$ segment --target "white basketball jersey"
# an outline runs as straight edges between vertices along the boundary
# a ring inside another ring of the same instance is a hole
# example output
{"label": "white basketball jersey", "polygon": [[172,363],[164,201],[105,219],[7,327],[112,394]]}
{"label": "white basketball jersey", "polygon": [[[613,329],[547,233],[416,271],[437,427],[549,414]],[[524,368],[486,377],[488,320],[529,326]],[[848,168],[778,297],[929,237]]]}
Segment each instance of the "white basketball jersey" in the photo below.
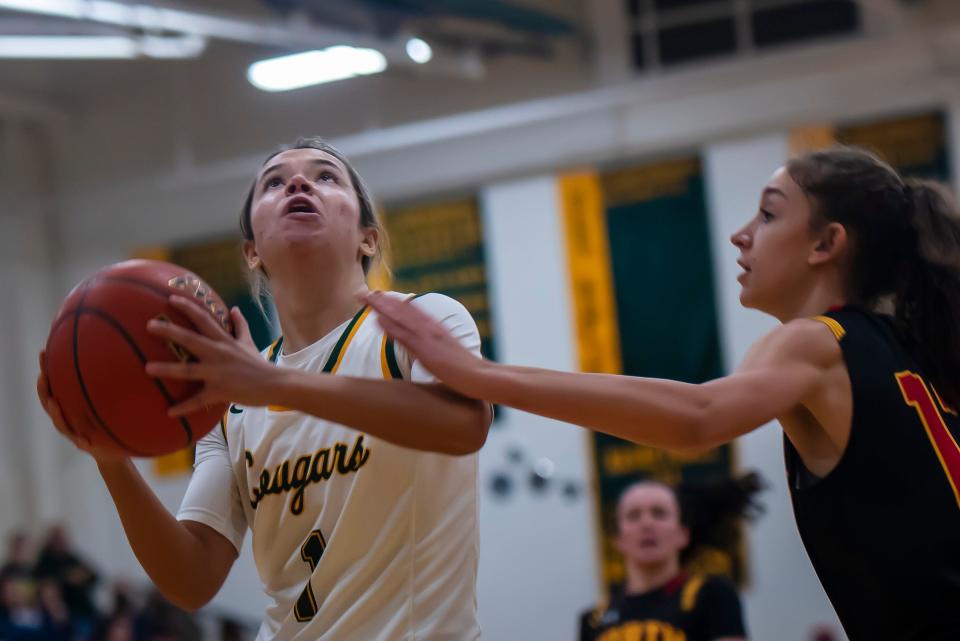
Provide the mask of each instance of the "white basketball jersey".
{"label": "white basketball jersey", "polygon": [[[457,457],[405,449],[338,424],[279,407],[250,408],[231,405],[223,425],[198,443],[196,468],[178,517],[203,523],[223,534],[239,549],[246,527],[252,529],[254,558],[267,595],[271,598],[257,641],[461,641],[479,638],[475,594],[478,551],[477,455]],[[294,354],[282,354],[282,339],[265,352],[279,366],[346,376],[432,380],[403,350],[388,341],[368,308],[329,335]],[[458,302],[432,293],[414,302],[449,327],[472,350],[479,354],[479,338],[474,322]]]}

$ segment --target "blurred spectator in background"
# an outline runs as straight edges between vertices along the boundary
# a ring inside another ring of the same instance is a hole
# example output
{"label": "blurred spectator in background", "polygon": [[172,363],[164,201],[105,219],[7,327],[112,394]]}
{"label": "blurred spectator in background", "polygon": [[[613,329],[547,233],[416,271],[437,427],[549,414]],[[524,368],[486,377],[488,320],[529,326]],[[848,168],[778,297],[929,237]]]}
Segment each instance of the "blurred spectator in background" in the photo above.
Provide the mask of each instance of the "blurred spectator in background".
{"label": "blurred spectator in background", "polygon": [[0,569],[0,575],[5,575],[11,573],[30,573],[33,569],[35,560],[33,547],[30,538],[27,533],[21,530],[16,530],[8,535],[6,556]]}
{"label": "blurred spectator in background", "polygon": [[154,588],[150,592],[142,610],[135,623],[135,636],[138,641],[201,641],[202,635],[200,628],[191,614],[173,605],[162,596],[159,591]]}
{"label": "blurred spectator in background", "polygon": [[246,641],[246,635],[244,634],[243,627],[238,621],[229,618],[225,618],[220,620],[220,637],[219,641]]}
{"label": "blurred spectator in background", "polygon": [[[40,554],[35,561],[30,536],[19,529],[8,536],[6,557],[0,567],[0,641],[201,641],[201,630],[194,616],[171,604],[152,588],[142,609],[138,604],[143,601],[141,594],[125,581],[117,581],[110,586],[110,598],[105,612],[99,612],[94,599],[94,590],[98,580],[98,573],[72,550],[65,529],[58,525],[50,529]],[[244,641],[244,628],[238,621],[223,619],[211,633],[219,633],[220,641]]]}
{"label": "blurred spectator in background", "polygon": [[72,550],[65,528],[61,525],[54,525],[49,530],[44,544],[40,551],[34,572],[38,579],[51,579],[59,585],[66,605],[69,610],[76,637],[81,640],[90,638],[99,616],[93,598],[93,592],[98,580],[97,573]]}
{"label": "blurred spectator in background", "polygon": [[[71,627],[69,617],[59,595],[59,588],[54,583],[45,583],[39,589],[30,573],[12,571],[0,577],[0,639],[7,641],[71,641]],[[38,592],[42,593],[42,602],[38,598]]]}
{"label": "blurred spectator in background", "polygon": [[682,564],[702,547],[724,547],[735,534],[738,519],[760,508],[753,502],[753,495],[763,488],[758,476],[750,475],[708,488],[686,488],[679,492],[670,486],[654,481],[642,481],[626,487],[617,504],[615,544],[625,558],[626,583],[613,593],[608,602],[582,614],[580,622],[580,641],[618,641],[631,638],[684,639],[688,641],[743,641],[747,637],[739,597],[733,584],[721,576],[685,572]]}
{"label": "blurred spectator in background", "polygon": [[38,577],[55,579],[61,587],[64,599],[73,616],[88,617],[95,615],[96,611],[93,598],[93,591],[98,579],[97,573],[72,550],[66,531],[62,525],[55,525],[50,528],[45,542],[38,557],[35,572]]}

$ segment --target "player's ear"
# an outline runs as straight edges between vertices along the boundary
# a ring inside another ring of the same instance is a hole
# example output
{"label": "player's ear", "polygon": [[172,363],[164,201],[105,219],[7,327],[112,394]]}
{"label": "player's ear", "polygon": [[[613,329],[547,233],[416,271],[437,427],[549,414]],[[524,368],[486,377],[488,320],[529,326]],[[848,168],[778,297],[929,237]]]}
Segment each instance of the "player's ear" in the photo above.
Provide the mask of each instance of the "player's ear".
{"label": "player's ear", "polygon": [[846,228],[839,222],[830,222],[815,234],[813,241],[814,245],[808,257],[808,264],[813,265],[821,264],[836,260],[846,250],[848,238]]}
{"label": "player's ear", "polygon": [[255,271],[259,269],[265,271],[260,257],[257,251],[255,243],[250,240],[244,240],[242,248],[246,263],[249,269]]}
{"label": "player's ear", "polygon": [[379,230],[375,227],[368,227],[363,229],[363,237],[360,244],[359,251],[360,256],[371,257],[375,256],[376,254],[379,243]]}

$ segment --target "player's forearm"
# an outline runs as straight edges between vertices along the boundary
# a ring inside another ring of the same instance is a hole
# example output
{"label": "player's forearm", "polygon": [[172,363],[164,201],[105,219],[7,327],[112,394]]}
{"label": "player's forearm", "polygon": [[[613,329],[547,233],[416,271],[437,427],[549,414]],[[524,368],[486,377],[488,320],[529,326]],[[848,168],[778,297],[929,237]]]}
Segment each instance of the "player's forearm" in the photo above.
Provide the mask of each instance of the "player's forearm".
{"label": "player's forearm", "polygon": [[497,364],[485,362],[476,381],[476,395],[521,410],[589,428],[635,442],[672,450],[701,449],[704,445],[704,426],[705,404],[703,395],[696,385],[665,380],[583,373],[573,373]]}
{"label": "player's forearm", "polygon": [[289,370],[276,380],[271,394],[283,406],[351,427],[400,446],[421,450],[456,455],[471,453],[479,449],[485,441],[489,422],[489,411],[486,403],[462,397],[437,384],[418,384],[405,381],[390,381],[318,374]]}
{"label": "player's forearm", "polygon": [[164,507],[130,460],[97,464],[113,500],[129,543],[141,565],[164,596],[179,607],[192,610],[200,607],[214,595],[222,583],[222,578],[213,576],[204,546],[193,534]]}
{"label": "player's forearm", "polygon": [[691,384],[668,380],[599,374],[561,372],[485,362],[474,373],[472,395],[536,414],[579,425],[638,443],[677,451],[702,451],[727,442],[776,418],[785,411],[796,406],[817,375],[814,369],[795,368],[772,371],[761,370],[735,374],[701,384]]}

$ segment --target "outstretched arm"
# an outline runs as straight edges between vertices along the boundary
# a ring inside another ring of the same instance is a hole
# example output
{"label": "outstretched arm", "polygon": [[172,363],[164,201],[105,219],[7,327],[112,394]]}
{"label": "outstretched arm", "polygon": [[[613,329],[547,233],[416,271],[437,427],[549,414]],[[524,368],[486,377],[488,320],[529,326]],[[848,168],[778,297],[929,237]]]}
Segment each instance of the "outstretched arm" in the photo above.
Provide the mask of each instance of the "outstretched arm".
{"label": "outstretched arm", "polygon": [[439,325],[415,307],[380,294],[370,294],[367,302],[378,311],[381,325],[448,386],[466,396],[481,398],[644,444],[674,450],[700,450],[719,445],[775,419],[800,404],[815,390],[822,372],[838,352],[831,334],[818,322],[801,320],[782,326],[756,344],[736,374],[698,385],[666,380],[599,374],[572,373],[498,364],[470,357]]}
{"label": "outstretched arm", "polygon": [[242,315],[236,308],[230,312],[238,337],[229,336],[206,312],[182,298],[174,296],[170,302],[190,317],[199,332],[194,332],[171,323],[154,320],[147,326],[151,332],[180,344],[198,358],[198,362],[147,364],[147,374],[156,377],[198,380],[205,384],[201,393],[171,409],[172,415],[182,415],[212,403],[226,401],[251,406],[278,405],[348,426],[401,446],[455,455],[471,453],[479,449],[485,441],[491,418],[491,411],[488,404],[456,394],[440,383],[419,384],[401,380],[383,380],[331,375],[273,366],[257,353]]}

